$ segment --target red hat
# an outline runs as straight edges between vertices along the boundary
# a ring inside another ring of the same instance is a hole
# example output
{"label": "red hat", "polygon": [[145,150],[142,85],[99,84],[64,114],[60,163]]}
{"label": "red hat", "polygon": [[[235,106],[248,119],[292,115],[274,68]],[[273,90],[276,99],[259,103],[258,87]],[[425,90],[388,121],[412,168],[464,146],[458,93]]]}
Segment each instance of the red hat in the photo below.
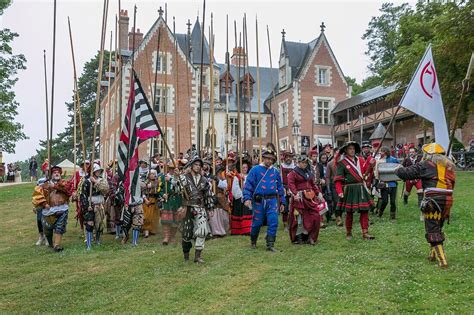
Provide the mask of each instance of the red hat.
{"label": "red hat", "polygon": [[60,166],[54,165],[56,166],[51,167],[51,173],[53,173],[55,171],[59,171],[60,174],[62,174],[62,168]]}
{"label": "red hat", "polygon": [[309,151],[309,156],[316,155],[318,155],[318,151],[315,149],[313,149]]}

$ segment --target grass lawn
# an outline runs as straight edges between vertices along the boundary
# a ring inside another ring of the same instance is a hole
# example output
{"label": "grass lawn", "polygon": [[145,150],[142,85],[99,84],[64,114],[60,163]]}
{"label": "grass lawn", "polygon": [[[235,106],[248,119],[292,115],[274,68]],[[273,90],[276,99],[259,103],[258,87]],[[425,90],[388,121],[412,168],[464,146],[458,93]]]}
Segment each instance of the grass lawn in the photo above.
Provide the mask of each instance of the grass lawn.
{"label": "grass lawn", "polygon": [[287,236],[280,225],[276,246],[283,251],[275,254],[264,251],[264,235],[260,238],[257,251],[251,251],[247,237],[228,237],[207,242],[203,255],[206,264],[183,263],[180,245],[164,247],[158,243],[162,236],[139,240],[139,247],[122,246],[110,235],[106,235],[101,246],[87,253],[78,237],[79,230],[71,213],[64,241],[65,251],[57,255],[47,248],[34,246],[37,236],[36,225],[30,198],[33,186],[29,184],[0,188],[0,313],[81,313],[85,312],[168,313],[393,313],[474,313],[474,211],[474,173],[459,173],[451,222],[444,230],[447,236],[446,247],[449,269],[443,270],[426,259],[429,247],[424,237],[424,230],[416,204],[416,195],[412,194],[409,205],[403,206],[400,199],[397,222],[388,221],[388,210],[383,219],[375,219],[370,231],[378,238],[372,242],[362,240],[359,224],[354,224],[354,241],[346,242],[344,229],[333,225],[320,232],[320,243],[316,247],[291,245]]}

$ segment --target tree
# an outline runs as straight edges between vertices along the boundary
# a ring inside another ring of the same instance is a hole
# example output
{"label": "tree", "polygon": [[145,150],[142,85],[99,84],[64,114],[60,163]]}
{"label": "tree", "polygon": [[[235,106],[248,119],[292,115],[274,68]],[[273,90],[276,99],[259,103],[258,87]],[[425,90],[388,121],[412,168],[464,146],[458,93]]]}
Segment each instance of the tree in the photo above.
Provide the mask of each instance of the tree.
{"label": "tree", "polygon": [[[12,90],[18,79],[16,77],[18,71],[26,69],[25,65],[26,61],[25,57],[21,54],[17,55],[13,55],[12,49],[10,44],[18,34],[13,32],[8,28],[0,30],[0,151],[11,153],[15,153],[15,144],[19,141],[27,138],[22,130],[23,126],[19,123],[14,121],[17,114],[17,109],[19,105],[15,100],[15,94]],[[9,6],[11,1],[0,1],[0,16],[3,15],[4,10]]]}
{"label": "tree", "polygon": [[352,87],[352,96],[355,96],[364,92],[381,84],[382,84],[382,79],[381,81],[380,77],[374,76],[370,76],[364,79],[361,84],[356,83],[356,79],[348,76],[345,76],[346,81],[350,87],[351,85]]}
{"label": "tree", "polygon": [[[474,2],[468,1],[442,3],[438,2],[423,2],[419,1],[414,10],[405,4],[397,7],[390,4],[383,4],[381,9],[382,15],[372,19],[363,38],[368,40],[368,50],[366,54],[371,58],[370,71],[383,81],[384,85],[397,84],[407,86],[420,61],[427,46],[431,43],[442,96],[448,121],[452,120],[458,101],[461,88],[461,82],[465,75],[474,46],[474,20],[471,15],[474,10]],[[462,105],[461,120],[459,127],[466,122],[470,111],[474,110],[474,93],[471,88]],[[399,89],[399,94],[403,93],[403,89]]]}
{"label": "tree", "polygon": [[[98,77],[99,53],[98,53],[84,65],[83,72],[78,79],[78,87],[81,104],[80,105],[83,124],[84,138],[85,145],[87,153],[84,155],[88,157],[91,153],[94,123],[96,100],[97,81]],[[59,133],[56,138],[53,138],[51,142],[51,158],[52,162],[59,162],[65,159],[73,160],[73,156],[74,140],[73,136],[74,120],[74,103],[73,101],[65,103],[69,113],[69,118],[68,125],[63,132]],[[47,157],[46,141],[40,141],[41,150],[37,150],[40,161]],[[83,157],[82,148],[80,144],[79,119],[77,121],[77,157]],[[104,50],[103,73],[103,77],[105,77],[105,72],[108,67],[109,52]],[[105,95],[105,93],[101,93],[101,100]],[[98,157],[97,147],[96,149],[96,156]]]}

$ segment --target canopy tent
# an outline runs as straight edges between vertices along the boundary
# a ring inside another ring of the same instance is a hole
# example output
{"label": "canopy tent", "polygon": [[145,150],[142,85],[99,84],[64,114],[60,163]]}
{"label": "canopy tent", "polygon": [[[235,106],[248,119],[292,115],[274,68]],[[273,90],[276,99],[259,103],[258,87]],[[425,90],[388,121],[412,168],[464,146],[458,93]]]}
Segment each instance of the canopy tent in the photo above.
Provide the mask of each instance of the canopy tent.
{"label": "canopy tent", "polygon": [[[63,172],[62,176],[69,176],[73,175],[75,164],[72,162],[67,159],[66,159],[61,162],[62,163],[57,164],[57,166],[61,167]],[[76,165],[76,169],[77,171],[80,167]]]}

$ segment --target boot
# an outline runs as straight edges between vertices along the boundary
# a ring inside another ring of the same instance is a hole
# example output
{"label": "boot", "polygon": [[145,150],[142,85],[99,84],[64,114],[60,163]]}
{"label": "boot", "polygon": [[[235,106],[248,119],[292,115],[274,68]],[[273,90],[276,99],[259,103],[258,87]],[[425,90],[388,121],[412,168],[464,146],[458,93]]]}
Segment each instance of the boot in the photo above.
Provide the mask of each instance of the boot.
{"label": "boot", "polygon": [[121,244],[123,245],[127,243],[129,238],[129,230],[127,227],[124,231],[124,236],[122,240],[121,239]]}
{"label": "boot", "polygon": [[56,234],[55,232],[54,237],[54,250],[55,252],[59,252],[63,251],[63,249],[60,245],[61,243],[62,235],[60,234]]}
{"label": "boot", "polygon": [[37,246],[39,246],[43,244],[46,240],[45,241],[45,237],[43,233],[39,233],[39,237],[36,243],[34,244]]}
{"label": "boot", "polygon": [[422,207],[421,206],[421,205],[423,198],[423,193],[419,193],[417,194],[418,198],[418,208]]}
{"label": "boot", "polygon": [[116,225],[115,228],[116,228],[115,233],[115,238],[117,241],[120,237],[121,231],[121,225]]}
{"label": "boot", "polygon": [[296,237],[295,243],[299,245],[303,244],[303,238],[301,234],[298,234]]}
{"label": "boot", "polygon": [[266,238],[267,244],[267,251],[274,252],[278,252],[278,250],[274,248],[274,245],[276,238],[275,236],[268,236],[268,234]]}
{"label": "boot", "polygon": [[171,227],[169,225],[165,224],[163,225],[162,226],[163,233],[164,239],[163,237],[162,245],[168,245],[170,236],[170,231]]}
{"label": "boot", "polygon": [[201,264],[205,262],[204,261],[201,257],[202,250],[197,250],[196,248],[195,253],[195,255],[194,262],[197,263]]}
{"label": "boot", "polygon": [[440,244],[434,246],[435,252],[439,263],[439,267],[444,268],[448,268],[448,265],[444,248],[442,244]]}
{"label": "boot", "polygon": [[132,234],[132,246],[136,246],[138,245],[139,229],[133,229]]}
{"label": "boot", "polygon": [[259,235],[253,236],[255,235],[251,235],[251,247],[252,249],[256,249],[258,247],[256,247],[258,236]]}
{"label": "boot", "polygon": [[53,236],[51,231],[49,231],[45,233],[46,239],[48,243],[48,246],[52,248],[53,246]]}
{"label": "boot", "polygon": [[314,246],[316,245],[316,243],[310,236],[308,240],[309,245]]}
{"label": "boot", "polygon": [[347,231],[346,234],[346,240],[350,241],[353,240],[353,236],[351,232],[352,231]]}
{"label": "boot", "polygon": [[96,232],[96,236],[95,241],[96,245],[100,245],[101,244],[100,240],[102,232],[99,230],[97,231]]}
{"label": "boot", "polygon": [[403,204],[406,205],[408,204],[408,195],[405,195],[404,193],[403,198]]}
{"label": "boot", "polygon": [[91,247],[93,235],[92,234],[93,232],[86,231],[86,250],[91,250]]}
{"label": "boot", "polygon": [[428,260],[432,262],[436,261],[436,252],[434,246],[431,246],[430,248],[429,257],[428,255]]}
{"label": "boot", "polygon": [[368,233],[368,229],[364,229],[362,230],[363,234],[363,239],[366,240],[374,240],[375,238],[375,237],[369,234]]}
{"label": "boot", "polygon": [[173,243],[177,242],[176,241],[176,236],[178,228],[176,227],[170,226],[170,241],[168,242]]}
{"label": "boot", "polygon": [[144,238],[148,238],[149,236],[149,232],[150,231],[146,230],[144,232]]}
{"label": "boot", "polygon": [[184,255],[184,262],[188,262],[189,260],[189,252],[185,252],[183,253]]}
{"label": "boot", "polygon": [[390,219],[392,220],[396,220],[396,212],[390,212]]}
{"label": "boot", "polygon": [[336,225],[340,227],[344,226],[343,225],[342,219],[341,216],[336,216]]}

